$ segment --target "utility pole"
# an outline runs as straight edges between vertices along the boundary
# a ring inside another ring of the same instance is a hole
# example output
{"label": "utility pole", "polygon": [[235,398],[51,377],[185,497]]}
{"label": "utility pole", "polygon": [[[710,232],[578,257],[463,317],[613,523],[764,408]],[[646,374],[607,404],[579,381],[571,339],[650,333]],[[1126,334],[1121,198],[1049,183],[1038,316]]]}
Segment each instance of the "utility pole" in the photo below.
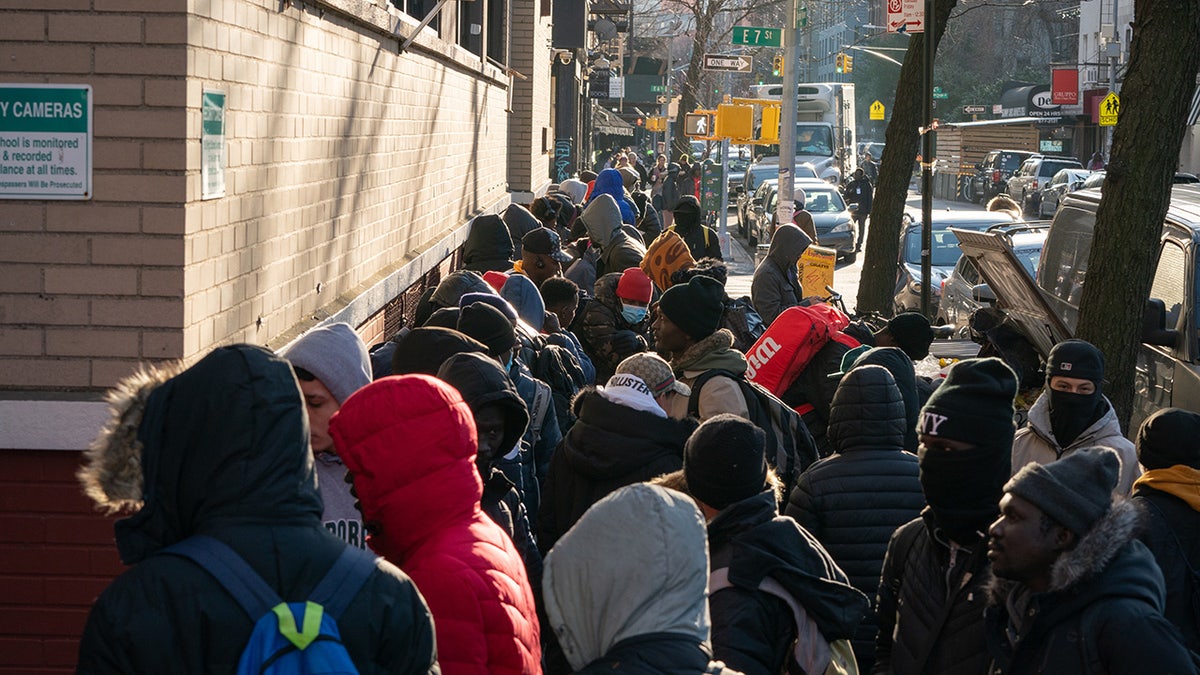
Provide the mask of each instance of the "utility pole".
{"label": "utility pole", "polygon": [[935,319],[931,314],[931,284],[932,208],[933,128],[933,83],[935,50],[934,39],[934,0],[924,0],[923,65],[924,76],[923,81],[923,116],[924,132],[922,136],[921,166],[922,170],[921,188],[922,202],[921,253],[921,311],[931,322]]}
{"label": "utility pole", "polygon": [[[1112,39],[1106,48],[1109,58],[1109,91],[1115,93],[1117,88],[1116,81],[1120,48],[1118,22],[1118,10],[1119,0],[1113,0],[1112,13]],[[1108,126],[1106,133],[1106,154],[1111,161],[1112,142],[1115,126]]]}
{"label": "utility pole", "polygon": [[793,198],[794,186],[795,146],[799,66],[798,21],[798,3],[802,0],[788,0],[788,6],[783,34],[784,63],[780,112],[779,159],[777,218],[780,226],[791,222],[795,211]]}

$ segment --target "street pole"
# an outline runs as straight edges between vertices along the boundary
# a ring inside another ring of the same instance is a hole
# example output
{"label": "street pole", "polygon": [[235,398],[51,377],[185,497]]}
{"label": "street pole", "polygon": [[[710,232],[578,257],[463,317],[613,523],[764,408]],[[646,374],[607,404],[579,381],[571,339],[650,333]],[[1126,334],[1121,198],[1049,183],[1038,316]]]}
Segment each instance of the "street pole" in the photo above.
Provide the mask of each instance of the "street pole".
{"label": "street pole", "polygon": [[923,67],[924,72],[923,113],[924,132],[922,136],[922,148],[921,159],[922,179],[921,273],[922,277],[921,296],[921,311],[931,322],[935,319],[931,314],[931,295],[932,273],[931,267],[932,227],[932,199],[933,135],[932,128],[933,116],[934,34],[934,0],[924,0]]}
{"label": "street pole", "polygon": [[[1109,55],[1109,92],[1116,93],[1116,79],[1120,49],[1118,26],[1118,15],[1117,15],[1119,0],[1113,0],[1112,19],[1112,43],[1107,47]],[[1115,126],[1108,126],[1106,132],[1105,146],[1107,151],[1107,156],[1111,162],[1112,140]],[[1113,50],[1112,44],[1117,44],[1117,50]]]}
{"label": "street pole", "polygon": [[[730,142],[727,136],[722,141],[720,147],[721,154],[720,159],[722,177],[721,186],[721,195],[718,237],[722,256],[726,261],[731,258],[731,245],[727,222],[728,203],[729,151]],[[731,95],[732,83],[732,73],[726,72],[724,77],[725,83],[724,95]]]}
{"label": "street pole", "polygon": [[778,183],[777,218],[780,226],[791,222],[795,212],[793,199],[794,191],[795,142],[796,131],[799,52],[797,21],[799,0],[787,0],[788,7],[782,37],[784,55],[783,82],[781,98],[779,143],[780,147]]}
{"label": "street pole", "polygon": [[664,138],[664,152],[667,156],[668,164],[673,161],[671,146],[671,125],[672,121],[669,117],[669,108],[672,96],[671,83],[673,67],[672,54],[672,41],[670,36],[666,39],[667,47],[667,71],[665,79],[665,99],[662,109],[662,115],[665,121]]}

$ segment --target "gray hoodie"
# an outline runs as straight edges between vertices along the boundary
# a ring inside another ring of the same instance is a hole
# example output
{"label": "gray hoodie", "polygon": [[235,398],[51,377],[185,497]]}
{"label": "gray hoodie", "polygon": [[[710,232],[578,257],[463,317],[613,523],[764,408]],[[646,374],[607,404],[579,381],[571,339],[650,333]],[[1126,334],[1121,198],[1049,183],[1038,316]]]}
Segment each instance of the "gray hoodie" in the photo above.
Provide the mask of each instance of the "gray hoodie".
{"label": "gray hoodie", "polygon": [[644,245],[630,237],[621,230],[622,222],[620,209],[612,195],[602,194],[593,198],[580,216],[590,239],[600,250],[600,258],[597,265],[597,279],[608,272],[622,272],[626,269],[639,266],[646,252]]}
{"label": "gray hoodie", "polygon": [[680,492],[640,482],[617,490],[592,506],[556,544],[545,560],[543,584],[546,611],[568,661],[576,671],[606,654],[614,645],[628,638],[655,633],[670,633],[694,638],[696,642],[708,644],[710,625],[707,601],[708,557],[705,522],[692,500]]}

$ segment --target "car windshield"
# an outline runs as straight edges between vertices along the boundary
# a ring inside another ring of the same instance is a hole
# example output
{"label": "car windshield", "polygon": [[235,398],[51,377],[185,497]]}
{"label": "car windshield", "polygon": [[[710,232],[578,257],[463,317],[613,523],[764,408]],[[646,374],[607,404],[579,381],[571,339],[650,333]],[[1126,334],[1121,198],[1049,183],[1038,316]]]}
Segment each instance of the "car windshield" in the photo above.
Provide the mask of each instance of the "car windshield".
{"label": "car windshield", "polygon": [[832,156],[833,152],[833,145],[830,127],[821,126],[797,125],[796,132],[796,154]]}
{"label": "car windshield", "polygon": [[1035,278],[1037,268],[1041,253],[1041,247],[1036,248],[1020,249],[1014,250],[1014,254],[1022,266],[1031,278]]}
{"label": "car windshield", "polygon": [[1023,160],[1020,156],[1006,153],[1001,153],[998,164],[1000,169],[1004,171],[1012,171],[1018,168],[1021,164]]}
{"label": "car windshield", "polygon": [[845,210],[845,205],[840,195],[835,190],[815,188],[811,189],[801,186],[805,191],[805,210],[812,214],[825,213],[837,213]]}
{"label": "car windshield", "polygon": [[[962,251],[958,246],[957,237],[949,229],[935,228],[931,233],[931,265],[938,267],[953,267],[961,256]],[[921,264],[921,227],[912,227],[905,236],[905,262],[916,265]]]}

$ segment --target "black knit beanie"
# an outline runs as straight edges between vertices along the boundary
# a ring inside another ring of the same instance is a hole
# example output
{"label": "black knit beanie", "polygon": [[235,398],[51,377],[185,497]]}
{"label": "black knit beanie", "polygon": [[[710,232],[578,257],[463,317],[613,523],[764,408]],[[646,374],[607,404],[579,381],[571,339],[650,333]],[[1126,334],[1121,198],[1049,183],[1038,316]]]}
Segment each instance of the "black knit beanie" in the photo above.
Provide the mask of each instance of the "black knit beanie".
{"label": "black knit beanie", "polygon": [[721,510],[734,503],[754,496],[762,492],[766,486],[767,466],[765,458],[765,434],[745,419],[731,414],[721,414],[708,419],[696,429],[685,444],[683,470],[689,491],[694,497],[710,507]]}
{"label": "black knit beanie", "polygon": [[914,312],[906,312],[898,315],[889,320],[886,330],[892,335],[897,346],[901,348],[914,361],[922,360],[928,355],[930,346],[935,336],[929,321],[925,316]]}
{"label": "black knit beanie", "polygon": [[1050,518],[1082,538],[1097,521],[1109,511],[1120,471],[1120,462],[1117,454],[1108,448],[1090,447],[1076,450],[1056,461],[1045,465],[1031,463],[1022,468],[1004,487],[1005,492],[1018,496],[1038,507]]}
{"label": "black knit beanie", "polygon": [[922,442],[919,452],[920,480],[933,519],[949,537],[960,544],[968,545],[979,539],[997,514],[1004,483],[1011,474],[1011,452],[1015,428],[1013,423],[1016,376],[999,358],[965,360],[952,365],[943,383],[935,390],[918,418],[917,433],[967,443],[975,447],[963,450],[930,449]]}
{"label": "black knit beanie", "polygon": [[1071,377],[1092,381],[1100,389],[1104,376],[1105,364],[1103,354],[1092,344],[1082,340],[1070,339],[1056,344],[1051,350],[1047,358],[1046,377],[1047,385],[1053,376]]}
{"label": "black knit beanie", "polygon": [[435,375],[444,361],[455,354],[471,352],[487,353],[486,345],[454,329],[439,327],[421,327],[412,330],[397,341],[396,348],[391,361],[392,375],[419,374]]}
{"label": "black knit beanie", "polygon": [[680,198],[678,203],[673,211],[675,222],[681,227],[690,228],[699,223],[701,211],[701,207],[699,202],[694,195],[685,195]]}
{"label": "black knit beanie", "polygon": [[663,293],[659,302],[659,310],[663,312],[668,319],[694,340],[700,340],[717,331],[720,326],[724,310],[725,291],[723,285],[714,279],[704,276],[695,276],[685,285],[674,285]]}
{"label": "black knit beanie", "polygon": [[514,326],[502,312],[491,305],[481,302],[476,302],[460,309],[460,315],[457,326],[458,331],[481,342],[487,346],[489,356],[496,357],[512,349],[517,344],[517,340]]}
{"label": "black knit beanie", "polygon": [[1136,439],[1138,460],[1140,464],[1148,470],[1169,468],[1178,464],[1200,469],[1200,414],[1176,408],[1167,408],[1155,412],[1142,423]]}

